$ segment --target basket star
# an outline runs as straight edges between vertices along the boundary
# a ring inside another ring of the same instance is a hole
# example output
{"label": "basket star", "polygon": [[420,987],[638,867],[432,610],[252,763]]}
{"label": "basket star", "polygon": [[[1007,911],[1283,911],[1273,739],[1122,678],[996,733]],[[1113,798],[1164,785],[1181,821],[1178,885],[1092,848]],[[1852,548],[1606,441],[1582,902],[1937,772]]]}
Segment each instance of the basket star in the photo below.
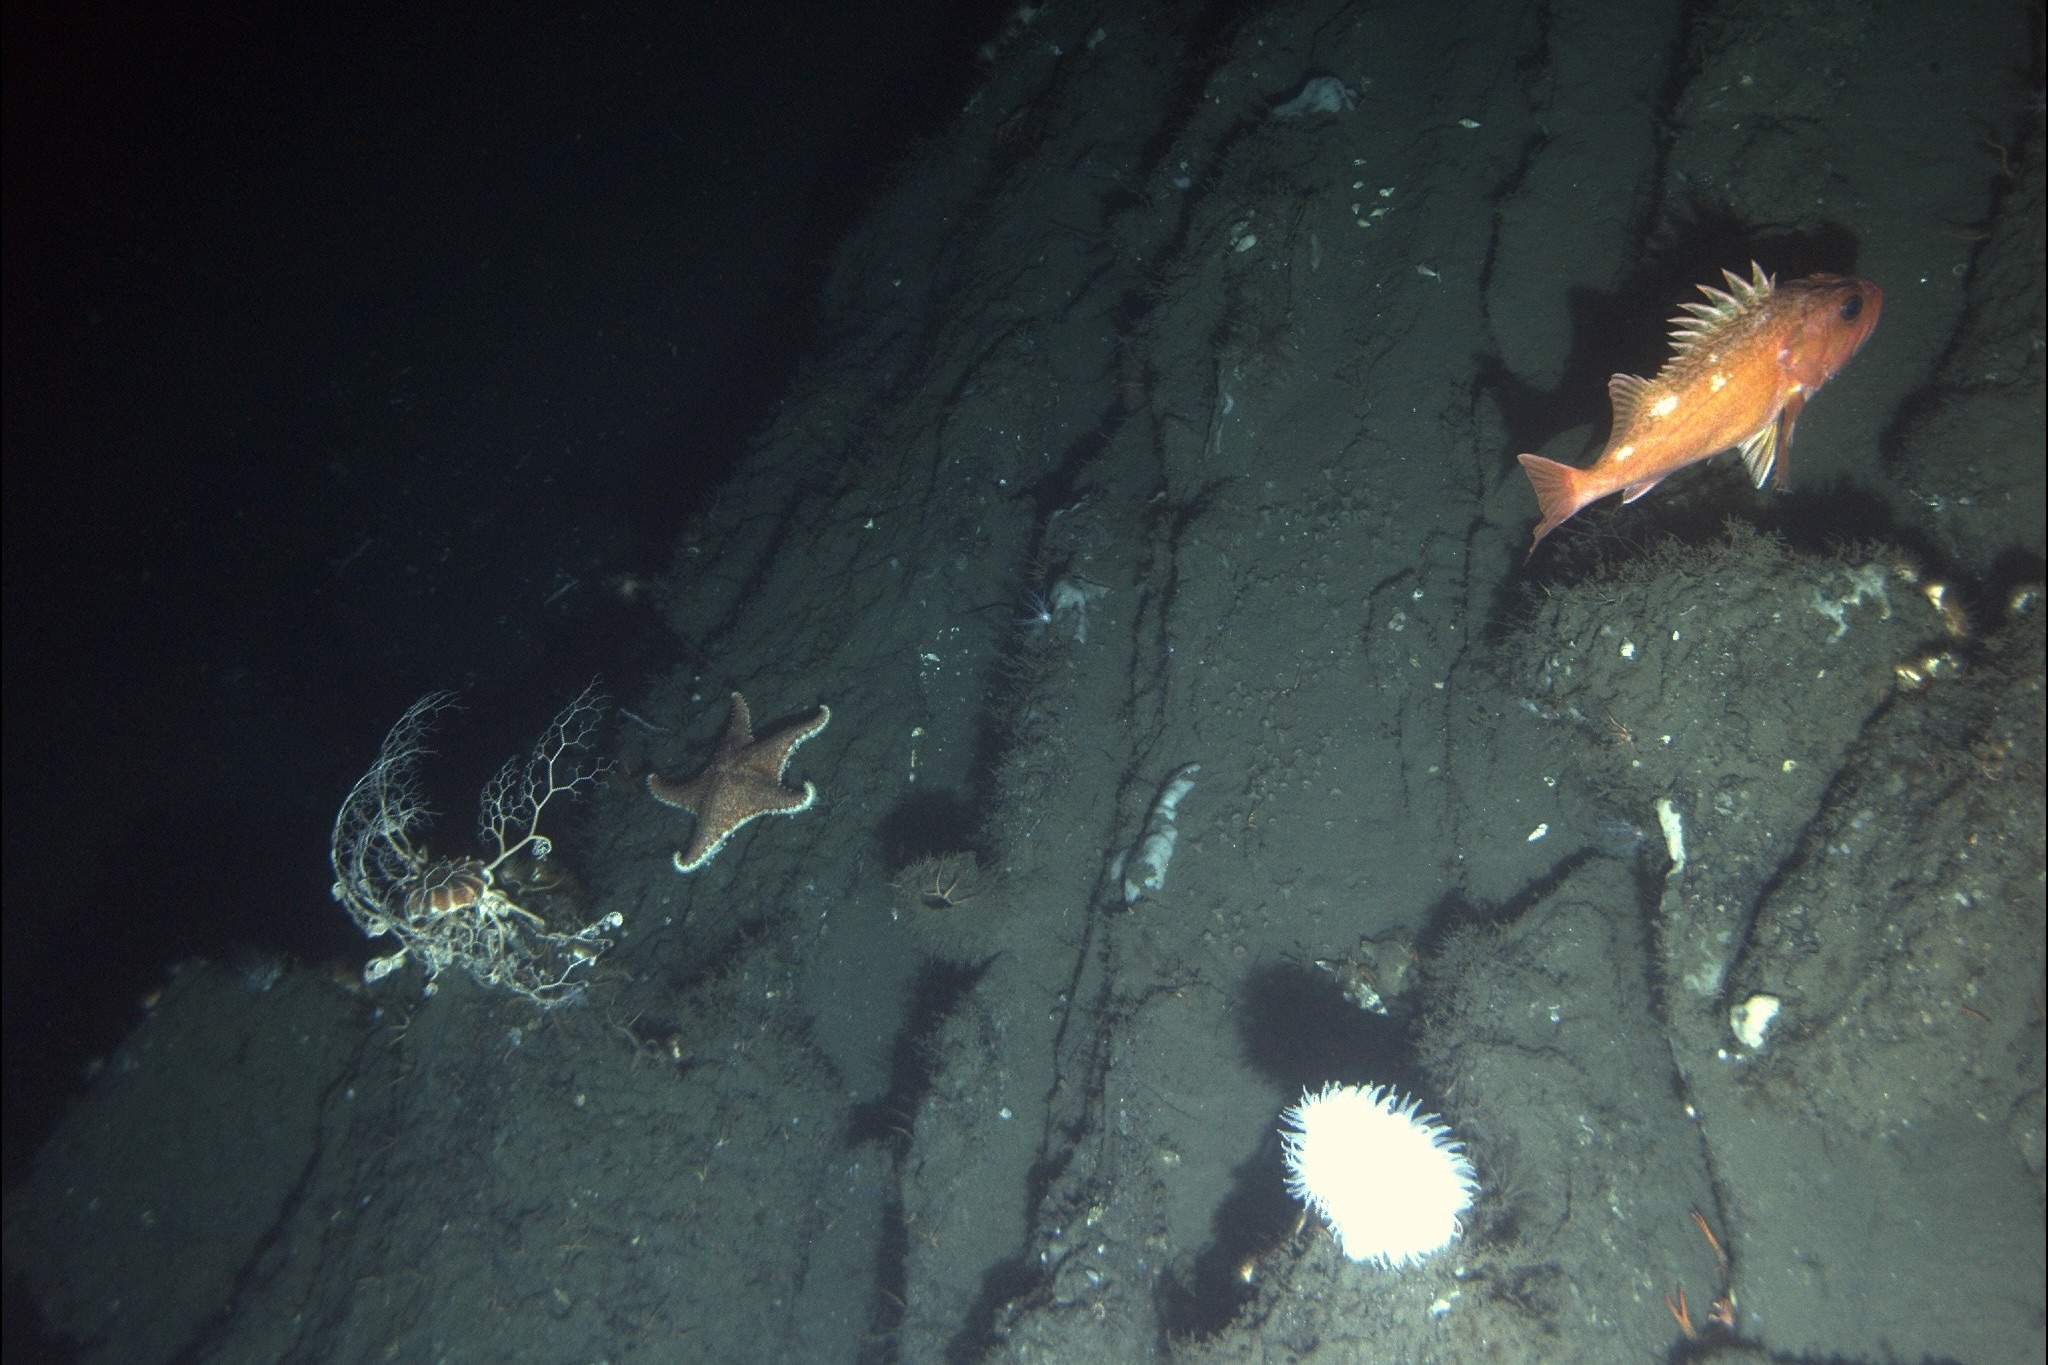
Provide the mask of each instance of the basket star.
{"label": "basket star", "polygon": [[696,825],[687,848],[672,855],[677,872],[690,873],[710,861],[740,827],[761,816],[773,814],[793,815],[810,808],[817,799],[817,787],[807,780],[800,790],[783,785],[782,776],[796,748],[826,728],[831,716],[830,707],[821,705],[818,716],[761,740],[754,738],[748,705],[741,693],[733,692],[730,719],[705,769],[689,782],[673,783],[651,773],[647,780],[650,793],[658,801],[696,815]]}

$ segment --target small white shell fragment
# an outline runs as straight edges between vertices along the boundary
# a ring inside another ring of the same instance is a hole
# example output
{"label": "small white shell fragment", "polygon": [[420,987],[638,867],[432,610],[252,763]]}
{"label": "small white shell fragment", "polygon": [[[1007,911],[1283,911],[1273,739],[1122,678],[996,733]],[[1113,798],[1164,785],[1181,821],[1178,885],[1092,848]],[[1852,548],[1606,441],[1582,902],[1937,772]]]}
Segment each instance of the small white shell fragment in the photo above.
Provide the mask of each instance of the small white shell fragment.
{"label": "small white shell fragment", "polygon": [[1533,843],[1542,839],[1549,833],[1549,827],[1547,822],[1541,823],[1532,830],[1527,837],[1526,842]]}
{"label": "small white shell fragment", "polygon": [[1636,648],[1633,642],[1625,640],[1621,646],[1619,651],[1622,658],[1632,660],[1636,657]]}
{"label": "small white shell fragment", "polygon": [[1240,253],[1250,250],[1257,245],[1258,239],[1256,235],[1247,233],[1246,235],[1238,239],[1235,244],[1235,250]]}
{"label": "small white shell fragment", "polygon": [[1681,816],[1669,798],[1658,798],[1655,805],[1660,827],[1664,835],[1668,855],[1672,864],[1667,876],[1674,876],[1683,871],[1686,865],[1687,857]]}
{"label": "small white shell fragment", "polygon": [[1756,994],[1730,1010],[1731,1029],[1738,1040],[1752,1052],[1760,1051],[1765,1044],[1772,1026],[1782,1008],[1782,1002],[1778,997],[1767,994]]}
{"label": "small white shell fragment", "polygon": [[1479,121],[1467,117],[1458,120],[1459,126],[1467,130],[1476,130],[1482,126]]}

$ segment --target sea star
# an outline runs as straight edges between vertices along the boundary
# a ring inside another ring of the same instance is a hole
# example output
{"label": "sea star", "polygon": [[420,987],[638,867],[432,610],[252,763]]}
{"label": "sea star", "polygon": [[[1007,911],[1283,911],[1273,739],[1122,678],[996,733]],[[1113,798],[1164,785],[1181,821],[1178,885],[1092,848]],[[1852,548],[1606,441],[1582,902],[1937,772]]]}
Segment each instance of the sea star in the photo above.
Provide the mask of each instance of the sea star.
{"label": "sea star", "polygon": [[807,780],[800,791],[783,785],[781,778],[796,747],[825,729],[831,717],[830,706],[821,706],[817,717],[762,740],[755,740],[745,697],[734,691],[730,719],[704,771],[686,783],[671,783],[652,773],[647,778],[650,793],[662,803],[693,813],[698,819],[688,847],[672,855],[678,873],[693,872],[713,858],[740,827],[768,813],[792,815],[810,808],[818,797],[815,785]]}

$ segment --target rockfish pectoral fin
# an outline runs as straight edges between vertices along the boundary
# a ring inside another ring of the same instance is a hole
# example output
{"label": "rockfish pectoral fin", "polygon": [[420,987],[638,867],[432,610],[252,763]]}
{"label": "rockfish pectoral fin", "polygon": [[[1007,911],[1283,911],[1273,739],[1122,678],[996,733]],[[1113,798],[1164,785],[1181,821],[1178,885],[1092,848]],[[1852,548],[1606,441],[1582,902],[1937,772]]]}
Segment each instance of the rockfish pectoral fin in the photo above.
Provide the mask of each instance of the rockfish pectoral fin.
{"label": "rockfish pectoral fin", "polygon": [[1530,481],[1543,515],[1531,542],[1531,553],[1547,534],[1595,498],[1585,488],[1584,471],[1533,454],[1523,453],[1518,458]]}
{"label": "rockfish pectoral fin", "polygon": [[1780,429],[1778,456],[1775,467],[1774,486],[1781,489],[1789,483],[1789,448],[1792,442],[1796,423],[1812,391],[1803,389],[1791,393],[1786,400],[1778,425]]}
{"label": "rockfish pectoral fin", "polygon": [[[1743,441],[1739,447],[1740,454],[1755,487],[1761,488],[1771,475],[1780,453],[1781,417],[1773,417],[1771,421]],[[1778,482],[1781,487],[1784,482],[1784,474],[1780,468]]]}

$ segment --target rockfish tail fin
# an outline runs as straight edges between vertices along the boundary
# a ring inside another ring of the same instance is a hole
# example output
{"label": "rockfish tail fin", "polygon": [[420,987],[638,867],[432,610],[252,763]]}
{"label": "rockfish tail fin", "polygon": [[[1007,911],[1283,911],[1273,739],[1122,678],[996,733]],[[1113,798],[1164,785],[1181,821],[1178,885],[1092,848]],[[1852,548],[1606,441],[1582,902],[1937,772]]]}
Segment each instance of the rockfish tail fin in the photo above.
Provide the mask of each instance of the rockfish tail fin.
{"label": "rockfish tail fin", "polygon": [[1598,496],[1585,487],[1585,471],[1532,454],[1525,453],[1517,456],[1530,481],[1544,518],[1536,528],[1530,549],[1531,555],[1547,534]]}

